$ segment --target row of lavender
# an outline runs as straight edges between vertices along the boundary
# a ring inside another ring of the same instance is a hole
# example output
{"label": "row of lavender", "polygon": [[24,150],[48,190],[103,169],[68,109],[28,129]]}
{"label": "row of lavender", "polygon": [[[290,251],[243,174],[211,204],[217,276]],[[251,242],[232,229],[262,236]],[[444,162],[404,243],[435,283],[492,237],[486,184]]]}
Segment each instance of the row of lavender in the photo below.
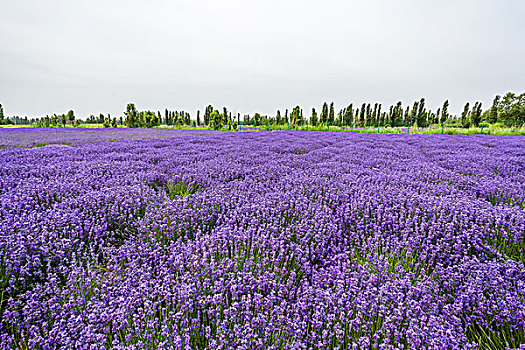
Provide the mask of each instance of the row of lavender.
{"label": "row of lavender", "polygon": [[80,145],[0,150],[0,273],[1,309],[0,348],[127,349],[157,348],[212,349],[405,349],[524,348],[525,341],[525,137],[480,137],[288,132],[230,133],[200,134],[179,132],[176,137],[162,140],[101,142]]}
{"label": "row of lavender", "polygon": [[97,128],[68,129],[52,128],[26,128],[10,129],[0,128],[0,149],[13,147],[18,148],[25,148],[40,147],[48,145],[77,145],[86,143],[101,142],[113,142],[123,140],[135,140],[158,139],[175,137],[179,135],[201,135],[213,133],[207,129],[192,129],[186,130],[182,129],[119,129],[113,128],[109,129]]}

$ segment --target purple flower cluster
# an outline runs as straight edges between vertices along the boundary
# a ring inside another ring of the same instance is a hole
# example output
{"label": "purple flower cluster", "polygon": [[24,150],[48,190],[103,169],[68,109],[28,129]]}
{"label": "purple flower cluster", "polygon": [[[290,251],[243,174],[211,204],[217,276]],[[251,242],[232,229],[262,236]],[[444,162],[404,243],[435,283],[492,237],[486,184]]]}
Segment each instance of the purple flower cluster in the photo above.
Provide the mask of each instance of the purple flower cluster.
{"label": "purple flower cluster", "polygon": [[[525,349],[525,138],[520,136],[462,136],[334,133],[290,131],[246,133],[203,133],[172,131],[173,138],[158,139],[158,130],[139,130],[148,141],[82,142],[81,130],[65,131],[73,141],[71,147],[7,148],[0,151],[0,349],[36,348],[49,349],[460,349]],[[1,133],[0,142],[9,144],[9,132]]]}

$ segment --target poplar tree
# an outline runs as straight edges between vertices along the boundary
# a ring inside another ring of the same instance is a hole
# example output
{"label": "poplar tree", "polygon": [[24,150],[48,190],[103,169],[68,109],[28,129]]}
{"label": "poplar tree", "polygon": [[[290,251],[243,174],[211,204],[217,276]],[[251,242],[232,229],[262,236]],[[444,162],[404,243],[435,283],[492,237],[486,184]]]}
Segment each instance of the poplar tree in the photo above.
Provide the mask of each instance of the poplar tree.
{"label": "poplar tree", "polygon": [[448,109],[449,105],[449,101],[447,100],[444,101],[441,111],[440,122],[440,123],[444,123],[449,118]]}
{"label": "poplar tree", "polygon": [[417,115],[418,111],[419,103],[418,101],[415,101],[412,108],[410,115],[409,122],[414,123],[417,119]]}
{"label": "poplar tree", "polygon": [[228,111],[226,107],[223,107],[223,119],[226,124],[229,120],[228,115]]}
{"label": "poplar tree", "polygon": [[127,126],[131,128],[133,128],[137,126],[137,120],[138,114],[135,106],[133,103],[129,103],[126,108],[126,112],[123,113],[126,117],[125,121]]}
{"label": "poplar tree", "polygon": [[301,117],[301,110],[299,106],[295,106],[290,115],[290,125],[295,126],[295,125],[299,125]]}
{"label": "poplar tree", "polygon": [[324,102],[322,109],[322,111],[320,117],[320,121],[321,123],[326,124],[328,120],[329,114],[328,110],[328,106],[326,102]]}
{"label": "poplar tree", "polygon": [[204,118],[204,124],[206,125],[210,125],[211,119],[211,113],[213,112],[213,108],[212,105],[208,105],[205,109]]}
{"label": "poplar tree", "polygon": [[371,110],[371,105],[369,102],[366,107],[366,119],[367,125],[373,125],[372,114]]}
{"label": "poplar tree", "polygon": [[470,115],[470,119],[471,121],[476,127],[479,126],[481,120],[482,108],[482,103],[480,102],[476,102],[474,106]]}
{"label": "poplar tree", "polygon": [[317,126],[318,122],[317,112],[316,112],[315,108],[312,108],[312,114],[310,120],[310,124],[313,126]]}
{"label": "poplar tree", "polygon": [[335,119],[334,102],[331,102],[330,107],[328,122],[331,124],[329,125],[334,125]]}
{"label": "poplar tree", "polygon": [[489,112],[489,122],[492,123],[496,123],[498,120],[498,111],[501,97],[500,95],[496,95],[493,101],[493,103]]}
{"label": "poplar tree", "polygon": [[427,113],[425,109],[425,98],[421,98],[420,102],[419,103],[419,108],[417,114],[417,122],[418,126],[426,126]]}
{"label": "poplar tree", "polygon": [[363,103],[361,107],[359,118],[360,126],[365,126],[365,117],[366,107],[366,103]]}
{"label": "poplar tree", "polygon": [[403,111],[402,102],[400,101],[399,100],[393,110],[390,120],[390,124],[393,126],[397,126],[400,122],[403,115]]}
{"label": "poplar tree", "polygon": [[353,108],[353,105],[352,103],[345,109],[344,118],[344,125],[351,126],[354,120]]}
{"label": "poplar tree", "polygon": [[470,109],[469,102],[467,102],[464,107],[463,111],[461,115],[461,122],[464,127],[467,125],[467,120],[469,119]]}
{"label": "poplar tree", "polygon": [[69,110],[67,114],[67,120],[69,120],[70,124],[73,125],[75,120],[75,116],[73,110]]}

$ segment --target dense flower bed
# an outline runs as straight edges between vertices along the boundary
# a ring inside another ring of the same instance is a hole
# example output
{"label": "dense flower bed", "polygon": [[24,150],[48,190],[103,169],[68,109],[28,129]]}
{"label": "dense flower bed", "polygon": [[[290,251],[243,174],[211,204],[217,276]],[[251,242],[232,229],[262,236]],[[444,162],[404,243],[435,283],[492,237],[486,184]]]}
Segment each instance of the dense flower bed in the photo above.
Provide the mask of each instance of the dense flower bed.
{"label": "dense flower bed", "polygon": [[[282,131],[270,132],[199,134],[177,131],[177,137],[144,141],[97,142],[26,149],[9,147],[0,151],[0,277],[1,307],[0,348],[99,349],[183,348],[188,349],[403,349],[524,348],[525,306],[525,137],[394,135]],[[14,142],[6,131],[0,135],[3,143]],[[71,131],[68,137],[77,140],[79,131]]]}
{"label": "dense flower bed", "polygon": [[105,141],[110,142],[125,140],[134,140],[155,139],[168,138],[180,135],[200,135],[213,133],[207,129],[193,129],[189,130],[173,129],[134,129],[124,128],[120,129],[112,128],[107,129],[103,128],[83,128],[79,129],[71,128],[24,128],[10,129],[0,128],[0,148],[15,147],[27,148],[38,147],[55,144],[72,145]]}

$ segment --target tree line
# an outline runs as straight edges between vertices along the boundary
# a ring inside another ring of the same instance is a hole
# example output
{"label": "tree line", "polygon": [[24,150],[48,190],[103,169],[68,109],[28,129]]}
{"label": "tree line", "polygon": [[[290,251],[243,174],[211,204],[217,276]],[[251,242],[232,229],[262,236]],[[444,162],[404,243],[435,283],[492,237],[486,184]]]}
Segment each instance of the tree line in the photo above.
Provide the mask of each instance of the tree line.
{"label": "tree line", "polygon": [[293,127],[308,124],[312,126],[326,125],[333,126],[371,127],[384,126],[388,127],[413,126],[425,127],[445,123],[451,126],[463,127],[478,126],[483,122],[509,127],[522,126],[525,121],[525,93],[519,94],[509,92],[503,96],[497,95],[489,109],[483,111],[481,102],[466,103],[460,115],[449,114],[449,101],[445,100],[437,110],[427,109],[425,97],[405,106],[400,101],[384,109],[381,103],[363,103],[359,105],[350,104],[336,111],[334,103],[324,102],[318,112],[314,107],[307,117],[300,105],[287,110],[277,110],[275,115],[245,114],[242,119],[240,113],[234,115],[225,107],[217,109],[210,105],[205,108],[201,120],[200,109],[194,118],[186,111],[172,111],[165,109],[164,113],[149,110],[138,111],[134,103],[128,103],[122,117],[117,118],[102,114],[89,116],[85,121],[75,117],[73,109],[63,114],[54,114],[39,118],[6,117],[0,103],[0,125],[10,124],[21,125],[25,124],[40,127],[54,127],[77,126],[81,124],[101,124],[106,127],[126,126],[132,128],[149,128],[163,125],[170,126],[203,126],[215,129],[227,128],[228,130],[237,129],[240,124],[257,126],[286,125]]}
{"label": "tree line", "polygon": [[144,111],[138,111],[133,103],[129,103],[124,113],[125,119],[121,124],[131,127],[153,127],[161,125],[174,126],[206,126],[215,129],[227,128],[228,130],[237,129],[239,124],[259,126],[266,125],[287,125],[291,127],[300,126],[307,124],[314,126],[324,125],[339,126],[366,127],[387,126],[395,127],[406,126],[413,126],[426,127],[433,124],[447,123],[453,126],[463,127],[478,126],[484,121],[492,124],[497,123],[506,127],[521,126],[525,121],[525,92],[519,95],[510,92],[502,97],[496,96],[490,109],[483,111],[481,102],[466,103],[460,116],[449,114],[449,101],[445,100],[440,108],[434,111],[426,108],[426,99],[422,98],[404,107],[401,100],[384,111],[382,103],[364,103],[356,107],[352,103],[336,112],[334,104],[325,102],[318,113],[316,109],[312,108],[310,115],[306,116],[301,107],[297,106],[285,111],[277,110],[274,116],[262,115],[258,113],[243,115],[242,123],[240,113],[234,115],[225,107],[217,109],[210,105],[205,108],[202,121],[198,110],[194,120],[187,111],[170,111],[166,109],[163,117],[160,112]]}

